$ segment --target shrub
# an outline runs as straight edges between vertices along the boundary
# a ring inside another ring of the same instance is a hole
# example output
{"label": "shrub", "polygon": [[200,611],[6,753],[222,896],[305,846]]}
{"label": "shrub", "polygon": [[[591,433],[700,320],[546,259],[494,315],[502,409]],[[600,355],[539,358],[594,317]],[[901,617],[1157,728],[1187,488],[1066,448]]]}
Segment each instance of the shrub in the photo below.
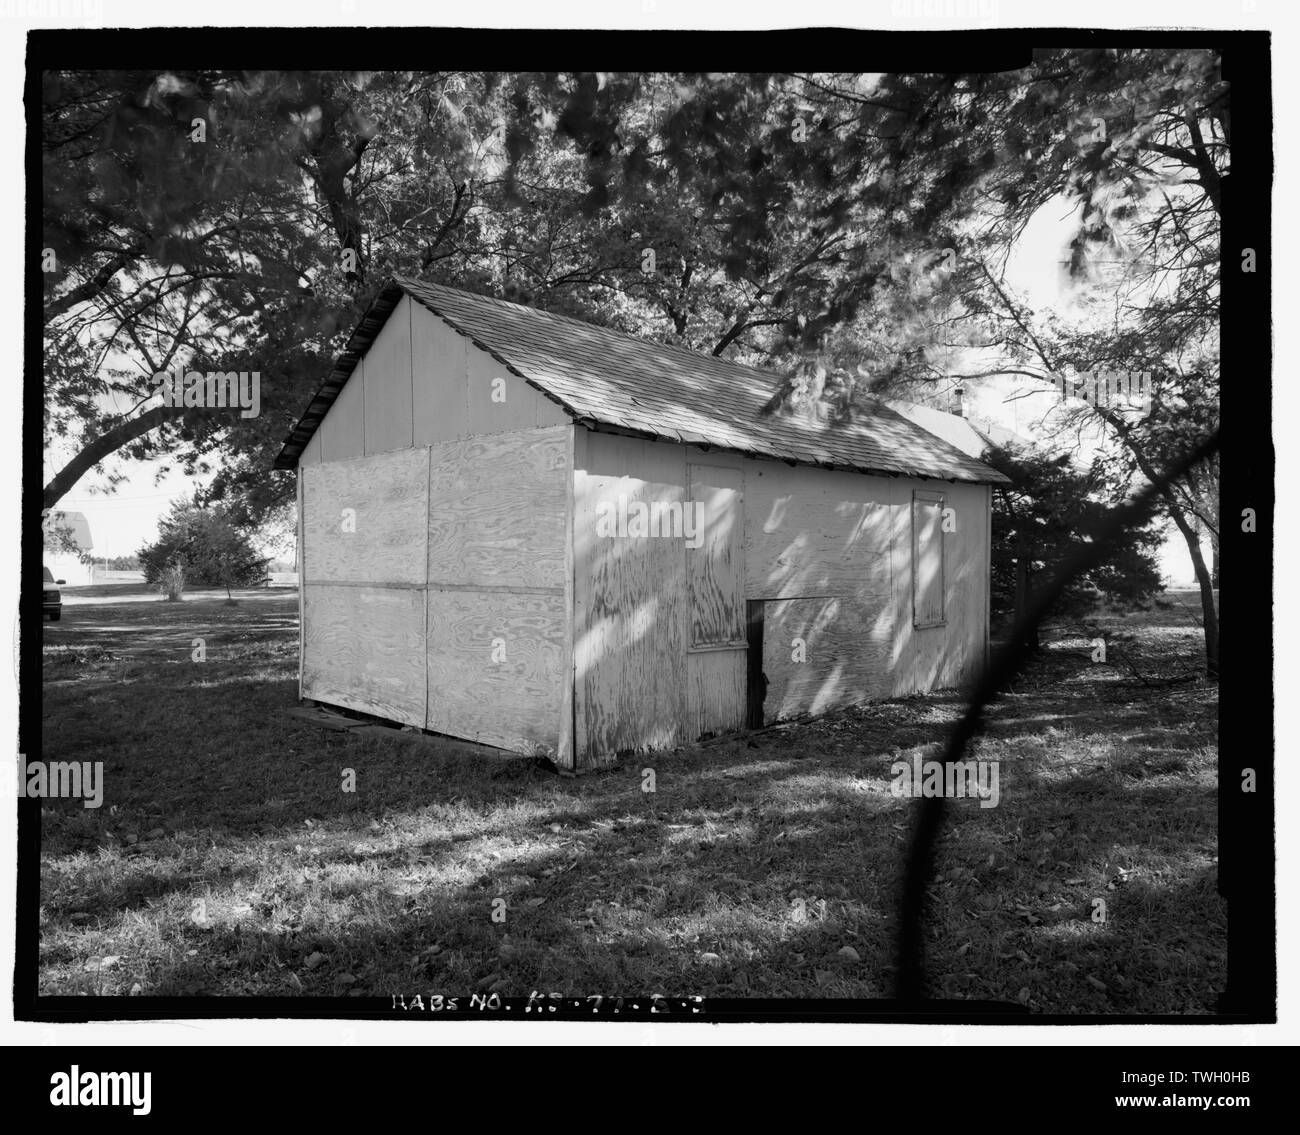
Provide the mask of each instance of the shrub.
{"label": "shrub", "polygon": [[[995,486],[993,494],[991,586],[994,624],[1010,624],[1031,604],[1039,587],[1083,545],[1099,537],[1115,502],[1110,488],[1098,468],[1078,469],[1066,457],[992,447],[984,453],[984,460],[1010,478],[1012,484]],[[1051,617],[1077,617],[1092,610],[1102,599],[1120,608],[1142,606],[1162,585],[1156,555],[1160,537],[1154,518],[1154,501],[1141,522],[1113,541],[1107,558],[1093,569],[1073,579],[1050,613]],[[1030,646],[1038,646],[1037,629],[1030,636]]]}
{"label": "shrub", "polygon": [[155,581],[160,591],[165,594],[167,601],[181,601],[186,580],[185,568],[182,562],[177,560],[164,566],[159,572]]}
{"label": "shrub", "polygon": [[164,575],[176,564],[183,569],[182,584],[226,587],[229,600],[231,588],[256,586],[267,581],[267,557],[259,556],[249,541],[248,535],[232,522],[221,508],[205,509],[192,504],[178,502],[159,524],[160,534],[158,541],[141,549],[138,555],[147,582],[164,586]]}

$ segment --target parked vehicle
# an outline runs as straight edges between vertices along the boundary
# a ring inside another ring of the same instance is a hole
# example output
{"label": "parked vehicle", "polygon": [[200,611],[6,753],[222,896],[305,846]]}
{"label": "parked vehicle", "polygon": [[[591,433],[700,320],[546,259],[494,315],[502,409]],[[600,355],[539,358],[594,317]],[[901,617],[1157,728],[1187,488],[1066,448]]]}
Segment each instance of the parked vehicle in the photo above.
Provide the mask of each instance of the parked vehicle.
{"label": "parked vehicle", "polygon": [[45,566],[43,570],[43,615],[48,615],[52,621],[60,621],[62,607],[61,594],[57,587],[51,587],[50,584],[63,585],[67,582],[63,579],[55,579],[49,567]]}

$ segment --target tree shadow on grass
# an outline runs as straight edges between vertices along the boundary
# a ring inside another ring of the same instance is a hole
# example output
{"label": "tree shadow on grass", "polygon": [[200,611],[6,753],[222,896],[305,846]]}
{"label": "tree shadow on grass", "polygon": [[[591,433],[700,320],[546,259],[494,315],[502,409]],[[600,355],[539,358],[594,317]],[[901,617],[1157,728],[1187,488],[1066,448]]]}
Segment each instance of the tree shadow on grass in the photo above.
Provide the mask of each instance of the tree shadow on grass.
{"label": "tree shadow on grass", "polygon": [[[322,732],[285,716],[297,693],[287,671],[297,626],[289,608],[278,614],[215,609],[207,664],[177,665],[172,653],[188,653],[187,631],[132,610],[125,626],[93,621],[79,640],[140,654],[130,681],[115,681],[111,668],[47,691],[45,757],[105,761],[106,808],[88,812],[76,801],[47,801],[44,827],[46,992],[67,992],[91,949],[124,957],[104,990],[123,994],[138,980],[148,994],[257,995],[474,991],[801,997],[880,997],[891,993],[893,920],[912,805],[889,795],[890,764],[901,754],[938,747],[963,706],[959,694],[871,704],[782,730],[637,759],[612,772],[561,781],[524,760],[494,765],[393,739]],[[1122,687],[1072,656],[1048,658],[993,711],[982,745],[1007,763],[1001,806],[983,811],[971,800],[953,808],[932,891],[932,994],[1014,1000],[1043,1011],[1182,1012],[1199,1008],[1222,971],[1221,912],[1206,863],[1215,830],[1209,789],[1188,780],[1212,731],[1212,706]],[[1092,899],[1108,897],[1109,922],[1094,930]],[[642,768],[655,770],[656,792],[642,793]],[[356,792],[342,791],[346,770],[355,773]]]}
{"label": "tree shadow on grass", "polygon": [[[522,778],[499,808],[507,811],[541,795],[527,821],[502,835],[500,814],[468,807],[453,831],[431,831],[440,816],[407,810],[386,817],[383,835],[330,829],[313,855],[298,855],[247,911],[226,918],[220,896],[211,905],[212,926],[173,925],[173,950],[139,975],[153,994],[333,995],[354,990],[372,995],[554,991],[577,995],[881,997],[890,993],[893,923],[909,805],[884,794],[823,786],[808,794],[800,768],[759,754],[698,778],[687,761],[664,760],[658,768],[660,790],[647,800],[634,769],[551,788]],[[1057,860],[1034,872],[1032,838],[1004,846],[1013,817],[960,809],[952,842],[941,851],[931,973],[933,995],[1014,1000],[1027,988],[1029,1008],[1084,1012],[1180,1012],[1195,1008],[1214,981],[1216,932],[1201,923],[1214,902],[1195,872],[1165,881],[1136,874],[1119,896],[1106,889],[1110,844],[1131,838],[1130,823],[1083,825],[1064,803],[1044,820],[1089,835],[1086,853],[1067,838]],[[221,884],[236,907],[266,882],[259,855],[223,876],[178,873],[171,879],[186,908],[198,887]],[[1177,806],[1182,794],[1150,785],[1132,809],[1148,816]],[[997,873],[949,872],[980,858],[990,846],[1003,856]],[[1110,896],[1111,923],[1098,934],[1090,918],[1092,892]],[[1160,967],[1180,951],[1193,962],[1172,985]],[[291,824],[268,839],[282,855],[303,829]],[[1054,890],[1039,894],[1031,879],[1054,879]],[[492,920],[497,899],[505,902],[503,923]]]}

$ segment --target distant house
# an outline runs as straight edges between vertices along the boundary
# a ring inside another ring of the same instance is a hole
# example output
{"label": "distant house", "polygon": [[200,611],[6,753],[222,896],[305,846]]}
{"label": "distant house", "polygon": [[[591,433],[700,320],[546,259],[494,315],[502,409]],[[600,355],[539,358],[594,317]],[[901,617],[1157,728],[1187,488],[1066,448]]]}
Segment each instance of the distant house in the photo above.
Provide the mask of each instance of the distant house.
{"label": "distant house", "polygon": [[89,584],[92,580],[92,567],[80,559],[80,553],[89,554],[93,548],[92,536],[87,518],[81,512],[52,510],[43,519],[43,564],[49,568],[56,579],[62,579],[71,585]]}
{"label": "distant house", "polygon": [[772,407],[781,379],[773,374],[506,302],[398,277],[382,290],[281,450],[275,465],[298,470],[302,697],[511,750],[550,755],[561,767],[590,769],[625,753],[672,747],[715,734],[873,699],[954,686],[971,679],[987,653],[991,486],[1002,476],[879,403],[845,417],[818,405]]}
{"label": "distant house", "polygon": [[1033,444],[1030,440],[996,423],[985,421],[976,422],[966,416],[962,408],[961,397],[958,390],[954,412],[943,411],[923,404],[899,400],[889,400],[888,405],[896,412],[972,457],[980,458],[989,446],[994,445],[1003,448],[1027,448]]}

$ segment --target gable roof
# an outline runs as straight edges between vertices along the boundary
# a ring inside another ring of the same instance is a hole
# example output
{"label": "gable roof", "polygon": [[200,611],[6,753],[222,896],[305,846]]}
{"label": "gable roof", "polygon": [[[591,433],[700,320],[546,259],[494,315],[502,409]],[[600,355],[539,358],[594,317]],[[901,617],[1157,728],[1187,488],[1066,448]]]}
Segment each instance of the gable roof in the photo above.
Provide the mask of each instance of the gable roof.
{"label": "gable roof", "polygon": [[891,399],[888,404],[893,410],[972,457],[979,458],[990,445],[1017,448],[1030,447],[1030,440],[998,423],[951,413],[910,401]]}
{"label": "gable roof", "polygon": [[658,439],[705,446],[805,464],[857,471],[972,482],[1003,482],[1003,476],[875,400],[867,407],[857,406],[849,422],[833,424],[800,415],[761,412],[777,390],[782,376],[679,347],[656,343],[568,317],[403,277],[395,277],[381,292],[352,335],[337,364],[286,441],[274,465],[291,469],[356,365],[404,294],[420,304],[568,412],[575,420],[594,429],[612,428]]}
{"label": "gable roof", "polygon": [[921,404],[891,398],[887,404],[897,413],[971,457],[978,458],[989,443],[989,439],[967,418]]}
{"label": "gable roof", "polygon": [[80,551],[90,551],[93,547],[91,531],[87,518],[83,513],[76,511],[52,510],[42,520],[43,539],[44,549],[56,551],[71,550],[64,546],[65,541],[71,541]]}

